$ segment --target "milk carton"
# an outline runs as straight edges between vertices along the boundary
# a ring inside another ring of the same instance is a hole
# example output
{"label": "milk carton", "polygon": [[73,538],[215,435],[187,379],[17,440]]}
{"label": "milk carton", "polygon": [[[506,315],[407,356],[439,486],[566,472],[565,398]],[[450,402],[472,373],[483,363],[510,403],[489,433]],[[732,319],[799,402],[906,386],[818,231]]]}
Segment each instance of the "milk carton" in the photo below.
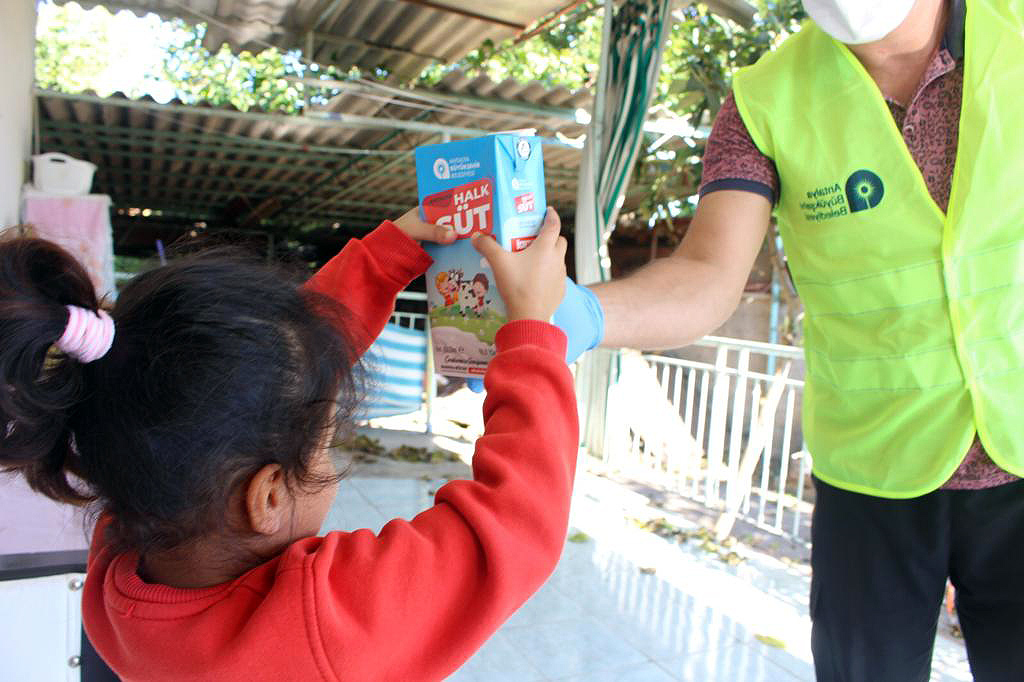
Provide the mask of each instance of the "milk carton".
{"label": "milk carton", "polygon": [[459,239],[452,245],[424,245],[435,261],[427,273],[427,291],[435,371],[448,376],[481,377],[495,352],[494,339],[498,330],[507,320],[506,308],[498,293],[490,266],[473,247],[469,237],[478,232],[490,234],[508,251],[521,251],[534,239],[543,221],[546,207],[541,139],[532,136],[513,134],[498,134],[485,137],[422,147],[415,150],[419,196],[425,221],[453,227]]}

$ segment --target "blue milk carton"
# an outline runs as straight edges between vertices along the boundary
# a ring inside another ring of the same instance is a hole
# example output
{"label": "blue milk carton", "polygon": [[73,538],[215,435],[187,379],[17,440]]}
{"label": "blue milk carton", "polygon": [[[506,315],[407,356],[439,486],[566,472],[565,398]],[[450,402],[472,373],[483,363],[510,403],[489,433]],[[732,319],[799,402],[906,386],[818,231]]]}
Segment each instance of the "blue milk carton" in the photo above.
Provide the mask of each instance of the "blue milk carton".
{"label": "blue milk carton", "polygon": [[541,138],[515,134],[497,134],[488,136],[417,148],[415,154],[419,196],[425,221],[454,227],[459,240],[449,245],[425,244],[435,262],[427,272],[427,291],[435,371],[446,376],[481,377],[495,352],[494,339],[498,330],[507,320],[506,308],[497,292],[491,267],[472,246],[469,237],[478,232],[492,235],[508,251],[521,251],[534,239],[542,223],[546,209],[546,199]]}

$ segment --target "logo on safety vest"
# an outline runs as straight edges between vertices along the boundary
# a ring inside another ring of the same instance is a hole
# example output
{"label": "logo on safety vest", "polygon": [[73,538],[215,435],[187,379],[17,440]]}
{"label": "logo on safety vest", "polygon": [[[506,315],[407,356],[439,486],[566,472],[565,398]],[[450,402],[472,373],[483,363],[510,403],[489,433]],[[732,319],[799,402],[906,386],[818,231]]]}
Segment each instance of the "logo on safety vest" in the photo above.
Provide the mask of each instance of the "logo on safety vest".
{"label": "logo on safety vest", "polygon": [[808,222],[822,222],[877,207],[884,197],[884,183],[876,173],[863,169],[851,174],[843,187],[840,183],[832,183],[807,191],[798,204]]}
{"label": "logo on safety vest", "polygon": [[884,184],[878,175],[868,170],[859,170],[850,175],[846,183],[845,189],[850,212],[853,213],[874,208],[881,202],[884,196]]}

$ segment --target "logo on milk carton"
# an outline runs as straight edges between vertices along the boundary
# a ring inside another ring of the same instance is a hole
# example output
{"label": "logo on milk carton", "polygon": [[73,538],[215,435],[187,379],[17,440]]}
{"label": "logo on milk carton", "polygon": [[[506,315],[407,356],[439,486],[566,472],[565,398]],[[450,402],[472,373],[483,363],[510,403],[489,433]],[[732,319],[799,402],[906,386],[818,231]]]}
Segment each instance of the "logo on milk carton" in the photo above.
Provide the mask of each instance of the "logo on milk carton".
{"label": "logo on milk carton", "polygon": [[530,237],[519,237],[511,239],[510,250],[513,252],[519,252],[525,250],[537,237],[532,236]]}
{"label": "logo on milk carton", "polygon": [[451,175],[450,167],[448,161],[443,158],[439,158],[434,162],[433,169],[436,178],[442,180],[450,179]]}
{"label": "logo on milk carton", "polygon": [[529,213],[535,211],[535,197],[533,192],[528,193],[518,196],[514,198],[516,214]]}
{"label": "logo on milk carton", "polygon": [[521,137],[518,141],[516,147],[517,152],[520,158],[525,160],[530,158],[532,151],[532,146],[527,138]]}
{"label": "logo on milk carton", "polygon": [[492,182],[489,177],[478,181],[447,190],[425,197],[422,204],[426,221],[440,225],[451,226],[455,231],[458,238],[466,238],[477,232],[488,234],[493,233]]}

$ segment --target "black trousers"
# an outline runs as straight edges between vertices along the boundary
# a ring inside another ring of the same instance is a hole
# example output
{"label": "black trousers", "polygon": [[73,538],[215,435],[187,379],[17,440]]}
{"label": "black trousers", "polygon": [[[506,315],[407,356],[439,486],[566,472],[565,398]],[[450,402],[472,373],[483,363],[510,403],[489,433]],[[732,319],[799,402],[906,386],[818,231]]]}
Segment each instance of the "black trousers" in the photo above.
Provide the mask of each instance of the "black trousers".
{"label": "black trousers", "polygon": [[910,500],[892,500],[849,492],[814,479],[817,493],[812,526],[812,580],[810,602],[813,653],[818,682],[928,682],[933,648],[947,576],[956,588],[956,606],[975,682],[1024,682],[1024,481],[973,491],[938,491]]}

